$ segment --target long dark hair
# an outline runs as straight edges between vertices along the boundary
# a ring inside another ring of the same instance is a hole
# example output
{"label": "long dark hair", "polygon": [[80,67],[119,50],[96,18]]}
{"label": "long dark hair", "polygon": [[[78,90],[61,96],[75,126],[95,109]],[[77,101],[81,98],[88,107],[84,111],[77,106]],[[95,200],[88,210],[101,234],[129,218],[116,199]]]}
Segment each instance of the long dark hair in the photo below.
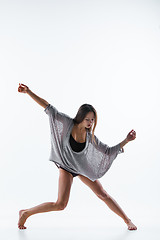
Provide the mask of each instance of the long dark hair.
{"label": "long dark hair", "polygon": [[[93,125],[88,129],[90,133],[92,130],[92,141],[93,143],[93,139],[95,143],[94,133],[97,122],[97,113],[95,109],[92,105],[88,104],[84,104],[82,105],[81,105],[74,119],[73,120],[74,124],[78,124],[81,123],[89,112],[93,112],[94,114],[94,125]],[[93,130],[92,128],[93,126]]]}

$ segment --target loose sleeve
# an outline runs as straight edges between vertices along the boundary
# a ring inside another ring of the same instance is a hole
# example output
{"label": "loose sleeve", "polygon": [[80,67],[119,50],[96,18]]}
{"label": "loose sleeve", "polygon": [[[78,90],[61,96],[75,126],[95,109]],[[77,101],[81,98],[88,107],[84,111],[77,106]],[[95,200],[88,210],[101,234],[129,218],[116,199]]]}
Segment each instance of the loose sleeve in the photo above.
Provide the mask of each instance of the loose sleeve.
{"label": "loose sleeve", "polygon": [[116,153],[118,154],[124,152],[124,149],[120,147],[120,143],[114,146],[110,147],[106,144],[105,144],[99,140],[96,136],[94,136],[95,138],[95,142],[97,143],[94,143],[95,148],[101,152],[107,155],[114,155]]}
{"label": "loose sleeve", "polygon": [[51,115],[55,117],[55,116],[57,113],[58,112],[57,109],[50,104],[49,103],[47,107],[46,107],[44,111],[47,115]]}
{"label": "loose sleeve", "polygon": [[94,144],[95,152],[97,151],[97,155],[100,157],[97,160],[97,175],[99,178],[101,177],[108,171],[112,164],[114,160],[117,156],[119,153],[123,152],[123,151],[120,146],[120,144],[118,144],[112,147],[110,147],[102,142],[95,136],[95,140]]}
{"label": "loose sleeve", "polygon": [[63,123],[66,122],[70,121],[71,119],[67,114],[60,112],[53,106],[50,104],[44,109],[44,111],[52,120],[53,121],[57,120],[58,121]]}
{"label": "loose sleeve", "polygon": [[51,142],[54,149],[56,145],[60,149],[55,151],[59,152],[61,151],[60,148],[63,144],[62,142],[64,138],[68,131],[69,127],[73,121],[73,119],[71,118],[66,114],[58,111],[55,107],[50,104],[45,108],[44,112],[48,115],[49,119],[50,128],[51,134]]}

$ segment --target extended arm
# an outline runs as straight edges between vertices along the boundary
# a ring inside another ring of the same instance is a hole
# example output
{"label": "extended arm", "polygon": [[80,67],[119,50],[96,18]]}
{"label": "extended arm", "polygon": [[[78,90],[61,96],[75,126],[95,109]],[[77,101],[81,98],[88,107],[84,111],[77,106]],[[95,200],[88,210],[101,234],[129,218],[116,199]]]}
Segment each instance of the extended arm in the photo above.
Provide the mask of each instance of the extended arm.
{"label": "extended arm", "polygon": [[19,84],[18,91],[23,93],[27,93],[28,95],[40,105],[45,108],[47,107],[49,103],[45,100],[41,98],[32,92],[27,86],[23,84]]}
{"label": "extended arm", "polygon": [[130,141],[134,140],[136,137],[136,132],[133,130],[131,130],[128,134],[125,140],[124,140],[120,143],[120,147],[122,148]]}

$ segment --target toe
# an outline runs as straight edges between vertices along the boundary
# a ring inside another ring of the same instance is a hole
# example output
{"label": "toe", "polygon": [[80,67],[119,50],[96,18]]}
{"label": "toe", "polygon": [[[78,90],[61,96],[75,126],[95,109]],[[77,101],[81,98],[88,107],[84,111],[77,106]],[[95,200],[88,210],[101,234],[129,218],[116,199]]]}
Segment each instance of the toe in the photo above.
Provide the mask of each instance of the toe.
{"label": "toe", "polygon": [[26,227],[24,226],[18,226],[20,230],[21,229],[26,229]]}
{"label": "toe", "polygon": [[132,230],[137,230],[137,228],[135,227],[130,227],[127,229]]}

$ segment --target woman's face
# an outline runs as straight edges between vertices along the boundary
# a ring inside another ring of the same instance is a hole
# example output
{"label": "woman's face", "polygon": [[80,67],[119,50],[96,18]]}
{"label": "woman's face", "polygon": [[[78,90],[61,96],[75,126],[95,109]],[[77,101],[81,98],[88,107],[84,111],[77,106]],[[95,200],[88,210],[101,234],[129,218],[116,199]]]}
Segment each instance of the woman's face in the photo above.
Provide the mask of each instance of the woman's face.
{"label": "woman's face", "polygon": [[92,127],[93,124],[95,119],[94,114],[93,112],[89,112],[85,117],[83,121],[82,120],[83,125],[85,128],[89,128]]}

